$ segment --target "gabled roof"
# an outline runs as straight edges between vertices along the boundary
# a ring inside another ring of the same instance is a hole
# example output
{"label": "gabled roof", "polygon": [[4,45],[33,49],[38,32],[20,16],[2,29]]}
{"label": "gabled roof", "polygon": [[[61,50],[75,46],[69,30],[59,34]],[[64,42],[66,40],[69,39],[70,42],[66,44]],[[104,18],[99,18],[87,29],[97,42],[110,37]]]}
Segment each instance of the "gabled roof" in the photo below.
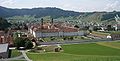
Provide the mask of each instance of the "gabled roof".
{"label": "gabled roof", "polygon": [[32,30],[38,32],[36,31],[47,32],[62,32],[60,31],[65,32],[78,32],[80,30],[76,28],[72,25],[67,23],[44,23],[43,25],[39,24],[35,24],[30,27]]}
{"label": "gabled roof", "polygon": [[0,44],[0,53],[7,52],[8,47],[8,43],[6,44]]}
{"label": "gabled roof", "polygon": [[4,31],[0,31],[0,36],[3,36],[4,35]]}

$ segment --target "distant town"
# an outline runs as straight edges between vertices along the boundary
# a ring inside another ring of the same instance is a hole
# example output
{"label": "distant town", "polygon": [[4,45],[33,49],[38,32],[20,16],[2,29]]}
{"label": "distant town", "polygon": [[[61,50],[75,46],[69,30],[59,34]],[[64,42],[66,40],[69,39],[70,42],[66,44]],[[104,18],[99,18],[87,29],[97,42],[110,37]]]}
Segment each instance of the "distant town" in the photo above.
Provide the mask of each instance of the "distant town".
{"label": "distant town", "polygon": [[[94,14],[88,13],[89,15],[93,15],[88,17],[87,17],[86,13],[79,16],[72,16],[64,17],[54,18],[51,16],[38,17],[27,15],[20,16],[4,17],[0,17],[0,61],[119,61],[120,59],[120,19],[119,14],[113,15],[114,16],[110,19],[106,20],[99,22],[100,19],[99,14],[107,13],[105,12],[95,12]],[[115,11],[113,11],[113,13],[118,13]],[[98,14],[98,17],[94,17],[97,16]],[[82,20],[87,20],[85,21]],[[90,22],[88,21],[91,20]],[[97,21],[98,19],[98,23]]]}

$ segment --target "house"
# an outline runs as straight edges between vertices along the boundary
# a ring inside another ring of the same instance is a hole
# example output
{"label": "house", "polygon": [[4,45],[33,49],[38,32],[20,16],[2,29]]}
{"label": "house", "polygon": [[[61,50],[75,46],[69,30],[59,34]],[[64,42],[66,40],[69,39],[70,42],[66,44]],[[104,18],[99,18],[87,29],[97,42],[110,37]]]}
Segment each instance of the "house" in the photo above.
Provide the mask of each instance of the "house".
{"label": "house", "polygon": [[120,30],[120,24],[117,24],[112,26],[114,27],[116,31]]}
{"label": "house", "polygon": [[0,44],[9,43],[9,45],[13,44],[13,40],[12,36],[8,33],[3,32],[5,31],[0,31]]}
{"label": "house", "polygon": [[73,25],[66,23],[60,22],[56,22],[54,23],[43,23],[39,24],[41,23],[36,24],[32,24],[30,25],[28,30],[35,38],[46,37],[56,37],[69,36],[79,36],[84,35],[84,31],[79,31],[79,29],[74,27]]}
{"label": "house", "polygon": [[0,44],[0,59],[8,58],[9,56],[9,49],[8,44]]}
{"label": "house", "polygon": [[108,38],[112,38],[110,34],[106,37]]}
{"label": "house", "polygon": [[120,40],[120,33],[119,32],[115,32],[111,34],[112,39],[115,40]]}
{"label": "house", "polygon": [[4,39],[4,32],[2,31],[0,31],[0,44],[5,42]]}
{"label": "house", "polygon": [[115,20],[117,24],[116,23],[113,27],[116,29],[114,30],[120,30],[120,18],[117,14],[115,17]]}

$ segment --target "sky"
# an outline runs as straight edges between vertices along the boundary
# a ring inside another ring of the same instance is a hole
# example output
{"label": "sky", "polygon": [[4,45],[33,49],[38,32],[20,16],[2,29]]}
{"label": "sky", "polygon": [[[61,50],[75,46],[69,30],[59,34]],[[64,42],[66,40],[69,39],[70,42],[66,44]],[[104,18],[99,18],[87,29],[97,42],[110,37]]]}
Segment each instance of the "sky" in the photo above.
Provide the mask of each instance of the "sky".
{"label": "sky", "polygon": [[45,7],[55,7],[60,8],[65,10],[69,10],[81,12],[86,12],[101,11],[112,11],[117,10],[115,11],[120,11],[120,0],[0,0],[0,6],[11,8],[21,8],[19,9],[24,8],[30,8]]}

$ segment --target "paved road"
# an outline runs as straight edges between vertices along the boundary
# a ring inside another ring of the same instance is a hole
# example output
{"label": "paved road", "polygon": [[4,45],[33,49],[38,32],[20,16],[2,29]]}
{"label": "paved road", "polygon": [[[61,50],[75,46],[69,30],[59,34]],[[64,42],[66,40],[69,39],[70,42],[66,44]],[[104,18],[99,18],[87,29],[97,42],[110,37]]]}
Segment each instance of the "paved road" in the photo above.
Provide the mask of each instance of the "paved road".
{"label": "paved road", "polygon": [[33,61],[31,60],[27,57],[27,56],[25,51],[23,50],[21,51],[19,51],[23,54],[24,58],[28,61]]}
{"label": "paved road", "polygon": [[29,59],[26,54],[26,51],[23,50],[19,51],[23,54],[17,57],[10,58],[6,59],[0,59],[0,61],[9,61],[18,60],[31,61],[33,61]]}
{"label": "paved road", "polygon": [[23,58],[25,56],[21,55],[20,56],[11,58],[5,59],[0,59],[0,61],[8,61],[19,60],[27,60]]}
{"label": "paved road", "polygon": [[39,42],[38,45],[47,45],[60,44],[76,44],[85,43],[89,43],[102,42],[109,42],[114,40],[110,39],[94,39],[92,40],[78,40],[68,41],[56,42]]}
{"label": "paved road", "polygon": [[19,60],[27,61],[24,59],[0,59],[0,61],[21,61]]}

